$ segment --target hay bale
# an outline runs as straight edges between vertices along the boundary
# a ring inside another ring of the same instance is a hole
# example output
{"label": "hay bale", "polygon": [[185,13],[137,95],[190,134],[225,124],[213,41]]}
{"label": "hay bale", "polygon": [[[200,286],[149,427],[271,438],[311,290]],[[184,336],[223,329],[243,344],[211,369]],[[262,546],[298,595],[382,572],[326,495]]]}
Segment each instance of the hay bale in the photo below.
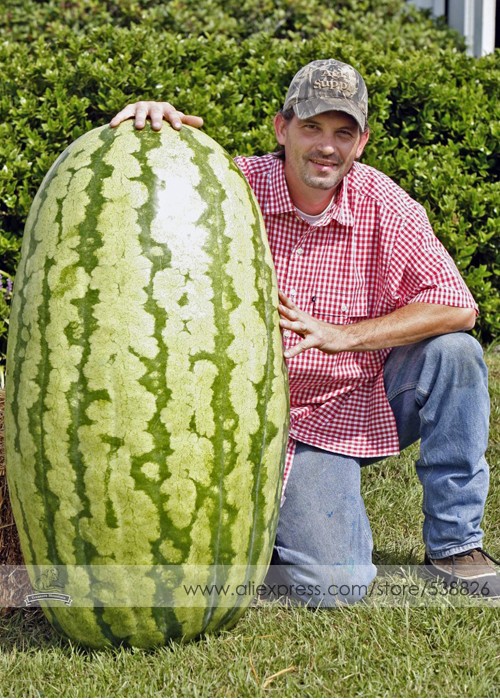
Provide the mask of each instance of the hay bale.
{"label": "hay bale", "polygon": [[32,591],[24,564],[17,529],[14,522],[8,491],[6,475],[6,465],[4,443],[4,415],[5,395],[4,391],[0,389],[0,616],[4,615],[23,605],[24,597]]}

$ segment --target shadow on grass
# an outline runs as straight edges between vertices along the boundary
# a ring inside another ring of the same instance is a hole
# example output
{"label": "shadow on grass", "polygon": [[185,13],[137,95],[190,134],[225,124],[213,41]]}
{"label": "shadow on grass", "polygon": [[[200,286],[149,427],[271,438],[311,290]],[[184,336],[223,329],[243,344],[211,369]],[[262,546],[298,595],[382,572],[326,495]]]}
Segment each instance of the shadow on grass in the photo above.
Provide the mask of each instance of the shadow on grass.
{"label": "shadow on grass", "polygon": [[0,618],[0,651],[4,653],[15,650],[19,651],[38,650],[42,648],[63,648],[67,642],[57,633],[47,620],[40,609],[31,609],[15,608]]}
{"label": "shadow on grass", "polygon": [[420,552],[410,549],[401,550],[395,549],[388,550],[375,548],[373,552],[373,563],[380,566],[385,565],[389,566],[408,565],[421,565],[423,562],[423,558]]}
{"label": "shadow on grass", "polygon": [[[153,656],[159,652],[175,652],[176,648],[187,643],[178,639],[172,639],[155,647],[145,648],[132,647],[126,644],[101,648],[93,648],[79,643],[59,633],[48,621],[40,608],[16,608],[0,618],[0,654],[7,654],[11,652],[54,651],[58,650],[67,657],[78,656],[91,661],[98,655],[103,654],[117,657],[121,654],[139,654],[145,657]],[[201,634],[193,643],[203,640],[207,635]]]}

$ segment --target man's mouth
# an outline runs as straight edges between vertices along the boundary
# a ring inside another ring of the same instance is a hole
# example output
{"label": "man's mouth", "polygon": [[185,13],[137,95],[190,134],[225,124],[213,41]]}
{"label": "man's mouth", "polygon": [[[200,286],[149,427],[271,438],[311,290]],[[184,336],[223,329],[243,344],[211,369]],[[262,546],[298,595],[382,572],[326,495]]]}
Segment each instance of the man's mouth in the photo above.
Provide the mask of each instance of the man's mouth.
{"label": "man's mouth", "polygon": [[309,160],[315,165],[321,168],[329,168],[338,167],[339,164],[338,161],[334,161],[330,160],[314,158],[310,158]]}

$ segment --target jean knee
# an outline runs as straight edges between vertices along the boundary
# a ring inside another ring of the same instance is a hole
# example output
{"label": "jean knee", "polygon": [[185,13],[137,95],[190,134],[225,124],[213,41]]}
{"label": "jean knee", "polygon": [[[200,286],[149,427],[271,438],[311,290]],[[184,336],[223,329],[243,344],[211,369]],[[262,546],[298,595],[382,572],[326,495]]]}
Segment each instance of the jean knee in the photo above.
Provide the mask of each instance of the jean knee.
{"label": "jean knee", "polygon": [[353,604],[359,602],[368,595],[371,584],[377,573],[376,568],[372,563],[367,565],[342,565],[327,567],[326,566],[319,583],[319,588],[322,593],[318,602],[324,607],[331,607],[341,604]]}
{"label": "jean knee", "polygon": [[377,573],[376,567],[372,563],[362,564],[319,565],[311,563],[302,563],[298,564],[283,564],[272,567],[266,579],[266,583],[275,597],[285,598],[310,607],[334,607],[340,604],[353,604],[362,600],[369,592],[370,585]]}
{"label": "jean knee", "polygon": [[487,370],[481,345],[475,338],[464,332],[457,332],[434,337],[426,341],[425,353],[426,365],[428,360],[434,368],[438,368],[440,373],[443,372],[445,377],[449,376],[450,380],[456,388],[471,386],[477,386],[479,381],[482,385],[487,385]]}
{"label": "jean knee", "polygon": [[464,332],[457,332],[440,335],[427,340],[426,354],[435,353],[446,361],[455,360],[463,363],[468,360],[483,361],[483,351],[479,342],[472,336]]}

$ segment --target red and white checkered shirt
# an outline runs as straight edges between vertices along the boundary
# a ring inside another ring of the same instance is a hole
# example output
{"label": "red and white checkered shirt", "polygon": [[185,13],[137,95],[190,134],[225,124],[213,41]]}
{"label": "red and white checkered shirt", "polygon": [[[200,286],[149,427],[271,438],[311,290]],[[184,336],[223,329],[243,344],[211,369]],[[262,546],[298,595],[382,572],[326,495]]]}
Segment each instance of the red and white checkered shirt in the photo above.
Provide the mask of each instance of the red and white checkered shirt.
{"label": "red and white checkered shirt", "polygon": [[[299,217],[291,200],[285,180],[283,161],[271,153],[263,156],[236,157],[236,163],[246,177],[260,204],[275,265],[279,287],[297,306],[315,317],[333,324],[347,324],[385,315],[414,301],[478,309],[448,252],[434,235],[425,210],[387,176],[367,165],[355,163],[343,180],[334,199],[319,221],[312,226]],[[311,348],[288,361],[291,409],[290,436],[285,469],[285,484],[293,459],[296,440],[333,452],[363,458],[398,454],[399,444],[395,420],[384,390],[383,365],[391,349],[366,352],[344,352],[332,355]],[[293,333],[285,331],[284,346],[292,346],[301,339]]]}

